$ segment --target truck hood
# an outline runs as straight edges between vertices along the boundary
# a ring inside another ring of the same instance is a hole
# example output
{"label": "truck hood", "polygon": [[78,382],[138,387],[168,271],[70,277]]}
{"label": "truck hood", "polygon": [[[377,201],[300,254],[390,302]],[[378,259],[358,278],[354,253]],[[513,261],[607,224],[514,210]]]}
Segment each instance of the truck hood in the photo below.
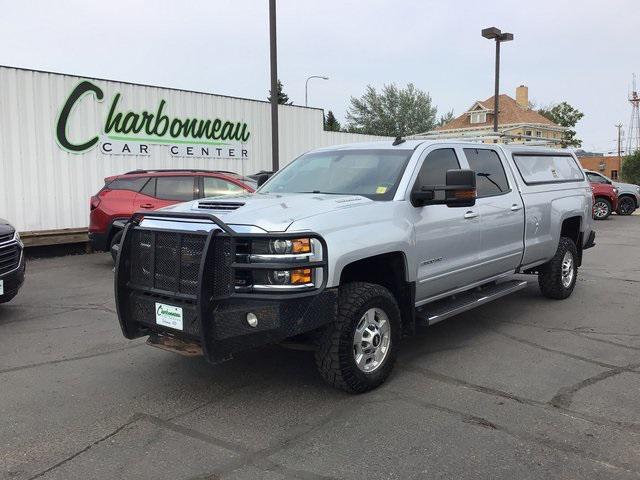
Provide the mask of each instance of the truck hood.
{"label": "truck hood", "polygon": [[229,225],[239,225],[254,226],[269,232],[285,231],[295,221],[321,214],[348,209],[366,204],[373,203],[369,198],[355,195],[291,193],[285,194],[257,194],[211,197],[166,207],[162,211],[211,213]]}

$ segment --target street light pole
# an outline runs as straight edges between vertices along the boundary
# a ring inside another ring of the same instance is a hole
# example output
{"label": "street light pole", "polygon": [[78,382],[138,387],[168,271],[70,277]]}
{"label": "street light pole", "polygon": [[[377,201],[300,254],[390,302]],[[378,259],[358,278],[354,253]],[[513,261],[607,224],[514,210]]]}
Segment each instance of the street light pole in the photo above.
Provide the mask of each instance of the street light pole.
{"label": "street light pole", "polygon": [[494,100],[494,125],[493,127],[494,133],[498,133],[498,125],[499,103],[499,84],[500,62],[500,41],[496,39],[495,44],[496,48],[495,59],[495,77]]}
{"label": "street light pole", "polygon": [[269,14],[270,36],[270,64],[271,86],[271,132],[272,154],[272,169],[275,173],[279,168],[279,148],[278,125],[278,101],[279,97],[278,93],[277,58],[276,25],[276,0],[269,0]]}
{"label": "street light pole", "polygon": [[307,78],[305,84],[305,106],[308,106],[308,84],[309,80],[315,78],[319,79],[328,80],[329,78],[330,77],[313,75],[308,77]]}
{"label": "street light pole", "polygon": [[500,62],[500,44],[506,41],[510,41],[514,39],[514,35],[510,33],[504,33],[499,29],[495,27],[490,27],[482,30],[482,37],[489,39],[494,39],[496,44],[495,63],[495,80],[494,103],[494,125],[493,130],[496,134],[498,131],[499,100],[499,84]]}

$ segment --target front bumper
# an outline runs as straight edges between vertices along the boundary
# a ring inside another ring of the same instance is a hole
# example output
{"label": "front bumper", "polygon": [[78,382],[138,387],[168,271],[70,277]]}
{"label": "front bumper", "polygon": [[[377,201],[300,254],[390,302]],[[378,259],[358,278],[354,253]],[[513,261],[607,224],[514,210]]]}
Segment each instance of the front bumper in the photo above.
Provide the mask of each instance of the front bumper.
{"label": "front bumper", "polygon": [[6,298],[14,296],[24,283],[26,268],[26,262],[24,256],[24,249],[19,245],[11,245],[12,248],[17,248],[19,256],[18,266],[4,273],[0,273],[0,279],[3,283],[3,293],[0,297],[0,300]]}
{"label": "front bumper", "polygon": [[[247,270],[249,266],[235,262],[237,245],[243,240],[260,234],[239,235],[232,231],[222,222],[210,215],[197,215],[198,220],[209,219],[221,227],[207,232],[194,232],[148,229],[140,226],[135,216],[126,228],[116,266],[115,282],[117,311],[123,334],[130,339],[147,335],[171,336],[182,341],[200,345],[206,358],[213,363],[228,359],[236,352],[286,339],[316,329],[334,320],[337,308],[337,289],[326,289],[326,245],[323,245],[323,261],[309,264],[325,270],[322,283],[317,289],[298,293],[276,294],[236,293],[234,280],[237,270]],[[159,304],[180,308],[182,328],[170,328],[157,323],[157,309]],[[182,216],[193,219],[194,215],[155,212],[146,216],[175,218]],[[250,313],[257,317],[257,324],[251,326],[246,319]],[[141,244],[151,257],[139,250]],[[297,235],[278,234],[285,238]]]}
{"label": "front bumper", "polygon": [[89,242],[93,250],[102,252],[108,250],[108,234],[104,233],[94,232],[89,232],[88,235]]}

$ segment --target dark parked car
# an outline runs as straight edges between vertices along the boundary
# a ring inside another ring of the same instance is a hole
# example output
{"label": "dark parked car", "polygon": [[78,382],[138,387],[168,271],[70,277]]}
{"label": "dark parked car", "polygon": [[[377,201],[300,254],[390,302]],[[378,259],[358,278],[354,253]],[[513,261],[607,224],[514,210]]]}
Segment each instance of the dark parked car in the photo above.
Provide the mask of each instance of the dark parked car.
{"label": "dark parked car", "polygon": [[251,178],[241,176],[233,172],[198,170],[138,170],[106,178],[104,187],[90,199],[90,212],[89,239],[93,249],[99,251],[113,251],[112,246],[119,244],[124,225],[134,212],[141,210],[154,210],[178,203],[199,198],[247,192],[253,192],[257,186],[257,182]]}
{"label": "dark parked car", "polygon": [[16,296],[23,283],[25,274],[25,262],[23,252],[23,246],[18,233],[6,220],[0,219],[0,304],[8,302]]}

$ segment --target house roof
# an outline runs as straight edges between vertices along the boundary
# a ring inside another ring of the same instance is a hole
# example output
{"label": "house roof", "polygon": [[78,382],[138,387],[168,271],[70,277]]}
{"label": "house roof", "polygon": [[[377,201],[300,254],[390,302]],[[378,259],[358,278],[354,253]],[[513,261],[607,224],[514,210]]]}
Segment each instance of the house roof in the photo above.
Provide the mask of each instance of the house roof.
{"label": "house roof", "polygon": [[[499,125],[528,124],[542,124],[557,127],[559,126],[533,109],[521,107],[513,98],[505,94],[499,95]],[[483,101],[476,101],[468,111],[444,125],[437,127],[435,131],[444,131],[457,129],[472,128],[492,127],[493,123],[493,110],[494,96],[492,96]],[[478,104],[491,112],[487,116],[487,120],[483,123],[477,123],[471,124],[469,114]]]}

